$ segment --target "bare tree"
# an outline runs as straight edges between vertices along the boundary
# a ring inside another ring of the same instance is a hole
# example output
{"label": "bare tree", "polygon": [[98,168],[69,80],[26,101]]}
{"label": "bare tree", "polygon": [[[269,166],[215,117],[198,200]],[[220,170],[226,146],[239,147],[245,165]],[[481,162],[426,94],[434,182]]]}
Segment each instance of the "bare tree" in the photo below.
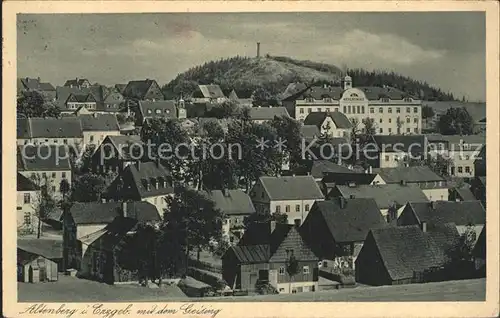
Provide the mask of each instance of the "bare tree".
{"label": "bare tree", "polygon": [[35,185],[40,189],[36,194],[32,201],[33,212],[34,211],[37,218],[37,238],[40,238],[42,233],[42,222],[47,219],[53,213],[56,208],[56,202],[54,198],[54,192],[53,187],[54,181],[50,178],[46,176],[38,174],[33,174],[30,178]]}

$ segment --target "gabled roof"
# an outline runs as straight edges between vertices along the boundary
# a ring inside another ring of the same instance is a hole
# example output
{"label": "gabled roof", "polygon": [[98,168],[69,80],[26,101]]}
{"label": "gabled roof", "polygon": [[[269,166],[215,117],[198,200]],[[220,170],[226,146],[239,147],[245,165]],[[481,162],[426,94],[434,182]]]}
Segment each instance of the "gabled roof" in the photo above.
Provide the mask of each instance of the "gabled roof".
{"label": "gabled roof", "polygon": [[87,82],[91,83],[86,79],[85,78],[81,79],[75,78],[77,79],[67,80],[64,85],[66,87],[74,86],[78,86],[82,85],[86,82]]}
{"label": "gabled roof", "polygon": [[89,88],[69,87],[65,86],[63,87],[56,87],[56,97],[58,106],[62,109],[66,109],[66,104],[71,95],[84,96],[88,99],[90,94],[99,106],[103,102],[104,98],[103,86],[90,86]]}
{"label": "gabled roof", "polygon": [[414,182],[441,182],[446,180],[441,177],[434,172],[427,166],[413,166],[411,167],[405,167],[383,168],[373,169],[374,172],[378,173],[381,177],[387,184],[394,183],[398,183],[403,180],[409,183]]}
{"label": "gabled roof", "polygon": [[101,235],[94,241],[90,244],[97,250],[112,251],[116,248],[118,248],[120,243],[126,237],[128,232],[133,230],[137,227],[138,221],[137,219],[125,217],[117,216],[107,225],[105,229],[105,233]]}
{"label": "gabled roof", "polygon": [[[70,212],[76,224],[109,224],[118,216],[122,215],[122,202],[109,202],[105,203],[97,202],[75,202],[71,208]],[[132,218],[141,221],[157,221],[161,219],[155,206],[148,202],[140,201],[138,202],[127,202],[126,205],[127,209],[126,214],[128,218]]]}
{"label": "gabled roof", "polygon": [[251,108],[250,109],[250,116],[251,120],[272,120],[276,117],[280,117],[282,116],[289,117],[289,115],[285,107],[253,107]]}
{"label": "gabled roof", "polygon": [[377,176],[377,174],[361,173],[354,171],[350,171],[348,172],[326,172],[323,177],[322,182],[326,184],[344,185],[348,185],[352,183],[355,185],[368,185],[372,183]]}
{"label": "gabled roof", "polygon": [[454,191],[455,192],[456,192],[458,196],[461,200],[466,201],[476,200],[475,196],[469,188],[451,188],[449,191],[450,193]]}
{"label": "gabled roof", "polygon": [[142,80],[130,81],[129,82],[125,88],[122,93],[125,97],[138,99],[140,100],[144,99],[145,96],[150,88],[157,81],[153,80],[147,79],[146,80]]}
{"label": "gabled roof", "polygon": [[62,258],[63,254],[63,243],[61,239],[51,239],[21,238],[17,238],[17,248],[32,254],[39,255],[49,259],[58,259]]}
{"label": "gabled roof", "polygon": [[244,246],[233,246],[230,248],[240,262],[245,264],[260,263],[264,263],[268,261],[270,256],[270,245],[246,245]]}
{"label": "gabled roof", "polygon": [[81,124],[83,131],[119,131],[120,129],[116,116],[117,115],[111,114],[93,114],[91,115],[80,115],[77,117],[81,120]]}
{"label": "gabled roof", "polygon": [[156,117],[177,118],[177,109],[175,100],[163,100],[161,101],[139,101],[139,109],[144,119],[145,118]]}
{"label": "gabled roof", "polygon": [[271,256],[268,262],[284,262],[288,260],[291,255],[289,251],[292,251],[295,258],[300,261],[318,261],[319,259],[305,242],[295,225],[284,224],[281,226],[277,226],[271,235]]}
{"label": "gabled roof", "polygon": [[388,98],[392,100],[401,100],[407,97],[413,97],[409,94],[404,92],[396,88],[386,86],[386,87],[371,86],[367,87],[354,87],[364,92],[365,95],[368,100],[378,100],[382,98]]}
{"label": "gabled roof", "polygon": [[425,135],[377,135],[372,137],[379,151],[388,152],[400,152],[407,153],[411,151],[412,154],[419,154],[424,152],[426,146],[425,141]]}
{"label": "gabled roof", "polygon": [[475,257],[486,259],[486,227],[485,225],[482,229],[481,233],[480,233],[476,242],[473,250],[472,253]]}
{"label": "gabled roof", "polygon": [[71,170],[71,167],[66,147],[62,146],[38,146],[28,145],[26,146],[18,146],[17,153],[17,164],[18,171],[67,171]]}
{"label": "gabled roof", "polygon": [[35,191],[39,190],[39,186],[37,186],[34,182],[27,178],[23,175],[19,173],[17,173],[17,191]]}
{"label": "gabled roof", "polygon": [[260,177],[260,181],[271,200],[303,200],[307,199],[311,200],[316,199],[323,199],[324,197],[319,187],[312,176],[290,176],[272,177],[264,176]]}
{"label": "gabled roof", "polygon": [[27,118],[17,119],[18,135],[22,138],[82,138],[83,134],[80,120],[75,117],[64,117],[62,118]]}
{"label": "gabled roof", "polygon": [[386,185],[357,185],[353,187],[346,185],[337,185],[332,191],[336,189],[341,193],[344,198],[350,198],[352,195],[355,198],[372,198],[376,201],[379,208],[382,209],[387,209],[395,204],[398,206],[402,206],[409,202],[428,202],[429,200],[418,186],[410,184],[406,185],[392,184]]}
{"label": "gabled roof", "polygon": [[[27,78],[22,78],[18,79],[18,86],[20,85],[25,89],[29,90],[50,91],[55,91],[55,89],[52,84],[48,83],[42,83],[39,78],[31,78],[25,77]],[[19,86],[18,89],[19,91]]]}
{"label": "gabled roof", "polygon": [[409,205],[415,213],[420,222],[426,222],[432,224],[454,223],[460,226],[467,225],[471,223],[475,225],[481,225],[486,223],[486,212],[481,202],[477,200],[472,201],[446,201],[424,202],[410,202]]}
{"label": "gabled roof", "polygon": [[215,85],[211,84],[213,85],[199,85],[199,89],[203,97],[208,98],[225,98],[224,94],[219,86],[220,85]]}
{"label": "gabled roof", "polygon": [[[126,193],[131,194],[138,198],[142,198],[154,196],[160,196],[170,194],[174,192],[170,171],[166,169],[163,165],[152,162],[140,162],[138,168],[137,164],[128,165],[115,179],[105,191],[105,196],[112,198],[115,197],[120,197]],[[153,181],[158,183],[158,189],[153,182]],[[166,188],[164,185],[160,180],[166,182]],[[121,182],[125,182],[122,187]]]}
{"label": "gabled roof", "polygon": [[434,242],[440,250],[446,254],[451,248],[455,246],[459,243],[460,235],[458,231],[455,223],[446,223],[442,224],[438,224],[432,225],[427,227],[427,231],[423,234],[429,236]]}
{"label": "gabled roof", "polygon": [[301,127],[301,136],[305,139],[309,141],[311,141],[315,138],[319,138],[321,134],[319,128],[315,125],[304,125],[302,126]]}
{"label": "gabled roof", "polygon": [[226,215],[235,215],[248,214],[255,213],[255,209],[251,200],[249,196],[243,191],[238,189],[234,190],[229,190],[227,189],[223,191],[221,190],[214,190],[210,191],[208,195],[211,200],[215,202],[215,207],[219,210]]}
{"label": "gabled roof", "polygon": [[[115,136],[109,135],[104,139],[102,144],[107,144],[109,141],[115,148],[116,154],[118,158],[128,160],[126,159],[131,159],[132,151],[130,148],[133,145],[143,145],[143,143],[138,135],[121,135]],[[99,147],[100,151],[104,151],[103,147]]]}
{"label": "gabled roof", "polygon": [[330,117],[336,125],[338,129],[348,129],[352,128],[352,124],[349,120],[343,113],[339,112],[313,112],[308,114],[304,121],[304,125],[314,125],[320,128],[327,117]]}
{"label": "gabled roof", "polygon": [[126,88],[127,84],[115,84],[115,88],[117,89],[119,93],[123,94],[124,89]]}
{"label": "gabled roof", "polygon": [[356,173],[346,167],[342,166],[328,160],[312,160],[307,163],[308,172],[316,179],[323,178],[325,174],[332,173]]}
{"label": "gabled roof", "polygon": [[315,202],[310,213],[316,213],[316,209],[322,216],[336,243],[353,242],[359,242],[364,241],[370,229],[375,228],[387,227],[388,225],[381,213],[374,199],[366,198],[359,198],[357,199],[344,199],[344,207],[341,207],[340,199],[321,201]]}
{"label": "gabled roof", "polygon": [[419,272],[433,267],[442,266],[446,260],[445,253],[433,240],[430,235],[425,235],[418,226],[399,226],[397,227],[389,227],[373,229],[369,233],[364,246],[360,253],[363,253],[363,249],[371,247],[367,243],[369,240],[374,243],[379,252],[383,264],[392,280],[404,279],[413,277],[414,272]]}
{"label": "gabled roof", "polygon": [[334,100],[339,100],[341,97],[344,90],[338,86],[313,86],[299,94],[297,99],[313,98],[316,100],[321,100],[325,98],[330,98]]}

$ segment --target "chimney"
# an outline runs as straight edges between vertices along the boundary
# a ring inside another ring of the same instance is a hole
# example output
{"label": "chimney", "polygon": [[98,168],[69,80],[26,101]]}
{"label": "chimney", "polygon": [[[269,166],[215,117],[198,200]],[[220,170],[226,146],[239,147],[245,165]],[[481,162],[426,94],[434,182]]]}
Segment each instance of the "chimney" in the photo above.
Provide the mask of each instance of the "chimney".
{"label": "chimney", "polygon": [[276,227],[276,222],[275,220],[271,220],[270,223],[270,233],[271,235],[274,231]]}
{"label": "chimney", "polygon": [[125,201],[123,201],[121,205],[121,209],[122,215],[123,217],[127,217],[127,202]]}
{"label": "chimney", "polygon": [[95,118],[97,118],[98,113],[96,112],[91,115]]}
{"label": "chimney", "polygon": [[257,42],[257,58],[261,57],[260,56],[260,42]]}
{"label": "chimney", "polygon": [[345,199],[344,197],[340,196],[339,199],[339,204],[341,209],[344,209],[346,204]]}
{"label": "chimney", "polygon": [[140,163],[141,165],[140,160],[139,160],[137,161],[136,162],[136,167],[139,172],[140,169]]}
{"label": "chimney", "polygon": [[427,232],[427,222],[423,221],[422,223],[421,221],[421,228],[422,232],[425,232],[423,233]]}
{"label": "chimney", "polygon": [[37,81],[40,82],[40,77],[37,77]]}
{"label": "chimney", "polygon": [[436,207],[436,202],[435,201],[431,201],[430,204],[431,209],[435,209]]}

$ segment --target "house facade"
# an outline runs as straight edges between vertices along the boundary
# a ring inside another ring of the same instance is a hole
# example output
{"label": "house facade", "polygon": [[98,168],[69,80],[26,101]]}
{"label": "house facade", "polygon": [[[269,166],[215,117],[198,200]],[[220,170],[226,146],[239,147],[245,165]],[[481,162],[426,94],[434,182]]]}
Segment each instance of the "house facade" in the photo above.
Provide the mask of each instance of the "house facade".
{"label": "house facade", "polygon": [[138,149],[143,146],[140,136],[134,135],[124,135],[118,136],[108,135],[103,140],[94,153],[91,159],[91,168],[94,173],[103,174],[113,171],[118,173],[124,170],[128,165],[133,164],[138,160],[139,155],[135,149]]}
{"label": "house facade", "polygon": [[228,100],[228,99],[224,94],[219,86],[219,85],[212,84],[210,85],[198,85],[198,87],[192,95],[191,100],[194,103],[221,103]]}
{"label": "house facade", "polygon": [[130,81],[124,89],[122,94],[126,99],[139,101],[138,100],[150,101],[164,100],[164,96],[162,92],[160,87],[156,81],[152,79],[142,80]]}
{"label": "house facade", "polygon": [[83,142],[85,146],[93,145],[97,148],[104,140],[108,136],[120,136],[120,128],[115,114],[99,114],[95,113],[88,115],[82,115],[78,116],[81,122],[82,129],[83,133]]}
{"label": "house facade", "polygon": [[304,120],[308,114],[315,112],[341,112],[349,118],[359,121],[361,130],[365,128],[362,122],[365,118],[372,118],[376,126],[376,134],[421,134],[422,124],[422,117],[421,112],[422,100],[391,87],[354,87],[351,76],[345,76],[341,87],[323,86],[308,87],[303,90],[284,99],[283,104],[297,120]]}
{"label": "house facade", "polygon": [[34,92],[34,91],[38,92],[43,96],[45,100],[50,101],[55,101],[56,97],[56,90],[52,84],[47,82],[41,82],[40,77],[34,78],[24,77],[26,78],[18,78],[17,83],[17,95],[28,92]]}
{"label": "house facade", "polygon": [[249,193],[257,213],[267,215],[274,214],[274,213],[287,215],[288,223],[291,224],[302,223],[307,216],[314,202],[324,200],[324,196],[316,182],[312,176],[284,176],[280,177],[260,177],[260,178]]}
{"label": "house facade", "polygon": [[37,204],[40,188],[32,181],[20,173],[17,173],[17,195],[16,199],[17,221],[17,231],[26,234],[35,233],[37,228],[38,220],[35,209]]}
{"label": "house facade", "polygon": [[313,125],[317,126],[320,132],[320,136],[341,137],[349,139],[351,132],[352,128],[352,124],[349,120],[344,114],[337,111],[332,113],[328,112],[314,112],[307,115],[304,121],[304,125]]}
{"label": "house facade", "polygon": [[394,168],[408,165],[408,160],[420,158],[426,151],[427,146],[425,136],[423,135],[404,136],[392,135],[377,135],[372,137],[371,141],[364,149],[363,154],[366,158],[367,163],[374,168]]}
{"label": "house facade", "polygon": [[88,88],[92,85],[91,84],[88,79],[84,78],[74,78],[76,79],[67,80],[64,85],[65,87],[76,88]]}
{"label": "house facade", "polygon": [[59,119],[53,118],[17,118],[17,145],[64,145],[73,146],[79,148],[83,142],[83,132],[80,120],[75,117],[64,117]]}

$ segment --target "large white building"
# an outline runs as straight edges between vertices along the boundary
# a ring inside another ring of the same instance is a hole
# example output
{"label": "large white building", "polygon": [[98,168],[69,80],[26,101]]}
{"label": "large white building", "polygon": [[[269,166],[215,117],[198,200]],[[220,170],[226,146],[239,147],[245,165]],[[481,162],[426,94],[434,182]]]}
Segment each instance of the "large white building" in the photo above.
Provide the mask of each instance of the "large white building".
{"label": "large white building", "polygon": [[341,112],[351,119],[357,119],[360,124],[359,128],[364,130],[363,118],[373,118],[377,134],[420,134],[422,127],[422,118],[421,111],[422,101],[406,93],[391,87],[353,87],[351,76],[345,76],[342,86],[312,86],[286,98],[282,102],[290,114],[300,121],[304,120],[308,114],[315,112]]}

